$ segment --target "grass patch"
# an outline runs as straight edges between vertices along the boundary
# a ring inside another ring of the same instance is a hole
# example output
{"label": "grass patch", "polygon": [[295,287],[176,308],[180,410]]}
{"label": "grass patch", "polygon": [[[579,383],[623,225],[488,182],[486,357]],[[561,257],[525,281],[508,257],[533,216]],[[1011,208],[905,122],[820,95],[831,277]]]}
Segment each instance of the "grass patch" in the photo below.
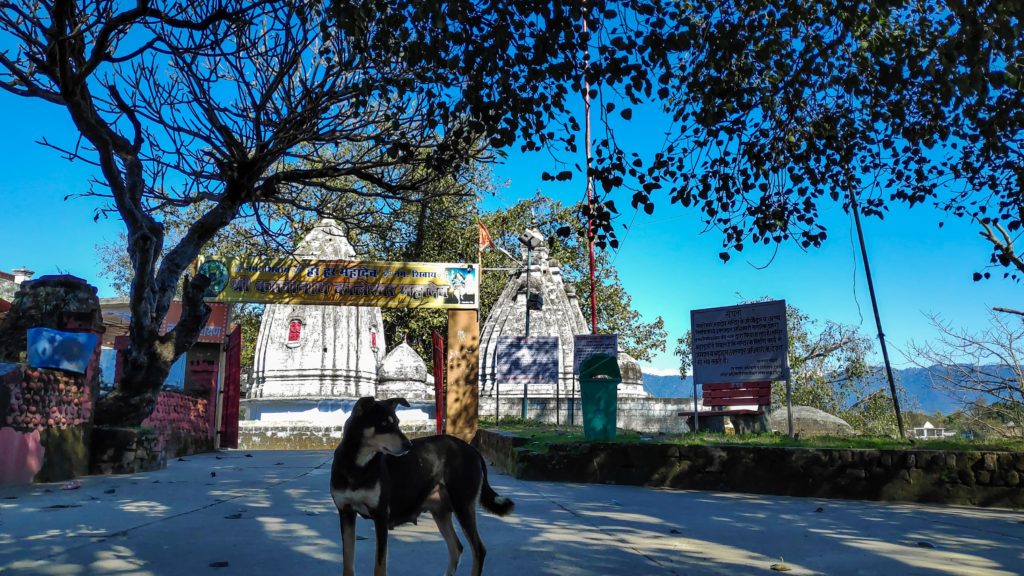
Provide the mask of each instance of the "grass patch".
{"label": "grass patch", "polygon": [[663,441],[685,445],[726,445],[834,449],[914,450],[987,451],[1024,451],[1024,441],[1007,439],[977,441],[959,440],[942,440],[914,441],[885,437],[815,437],[794,439],[782,434],[740,435],[728,435],[709,433],[694,433],[682,435],[665,437]]}
{"label": "grass patch", "polygon": [[[946,439],[940,440],[914,441],[883,437],[815,437],[794,439],[782,434],[728,435],[704,432],[673,435],[641,434],[633,431],[619,430],[614,443],[668,443],[682,445],[725,446],[751,446],[826,449],[924,450],[973,451],[999,451],[1024,452],[1024,439],[997,439],[972,441]],[[524,449],[536,452],[546,453],[550,445],[586,442],[582,426],[558,426],[512,417],[502,419],[496,427],[494,419],[482,418],[480,424],[482,428],[489,428],[515,434],[529,440]]]}
{"label": "grass patch", "polygon": [[[528,439],[528,443],[521,448],[534,452],[546,453],[551,444],[567,444],[587,442],[584,435],[584,430],[582,426],[570,426],[566,425],[558,426],[515,417],[501,418],[500,426],[496,426],[493,418],[480,418],[480,427],[498,430],[502,432],[512,433],[518,436]],[[612,443],[641,443],[645,437],[636,432],[619,429]]]}

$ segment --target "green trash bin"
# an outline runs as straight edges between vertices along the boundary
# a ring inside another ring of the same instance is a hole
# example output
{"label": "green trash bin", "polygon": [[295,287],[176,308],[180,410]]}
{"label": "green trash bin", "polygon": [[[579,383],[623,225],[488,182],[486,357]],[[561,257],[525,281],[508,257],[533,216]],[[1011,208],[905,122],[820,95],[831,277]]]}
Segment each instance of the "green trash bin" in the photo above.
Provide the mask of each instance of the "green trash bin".
{"label": "green trash bin", "polygon": [[614,440],[616,435],[617,411],[617,388],[622,379],[616,358],[602,354],[595,354],[583,360],[580,367],[580,383],[585,439],[590,440]]}

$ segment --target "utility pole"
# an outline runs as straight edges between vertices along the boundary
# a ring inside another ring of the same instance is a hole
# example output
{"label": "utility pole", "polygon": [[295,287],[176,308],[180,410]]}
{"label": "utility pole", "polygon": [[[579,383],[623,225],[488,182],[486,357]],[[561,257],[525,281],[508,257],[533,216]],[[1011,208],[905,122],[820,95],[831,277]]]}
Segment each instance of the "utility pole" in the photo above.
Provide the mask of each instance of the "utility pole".
{"label": "utility pole", "polygon": [[851,191],[850,196],[850,206],[853,214],[863,260],[867,283],[872,304],[877,331],[892,399],[897,421],[900,436],[901,440],[906,437],[903,418],[895,385],[880,317],[876,298],[860,219],[858,206],[855,195]]}
{"label": "utility pole", "polygon": [[[590,61],[589,54],[589,44],[585,45],[584,75],[585,135],[586,167],[587,172],[586,177],[588,210],[587,221],[587,237],[589,253],[590,298],[592,334],[597,334],[596,281],[595,266],[594,239],[593,221],[594,195],[593,179],[590,174],[592,161],[591,140],[591,114],[590,85],[587,76]],[[586,19],[587,9],[584,2],[584,13],[582,17],[582,29],[585,37],[588,36],[588,28]]]}

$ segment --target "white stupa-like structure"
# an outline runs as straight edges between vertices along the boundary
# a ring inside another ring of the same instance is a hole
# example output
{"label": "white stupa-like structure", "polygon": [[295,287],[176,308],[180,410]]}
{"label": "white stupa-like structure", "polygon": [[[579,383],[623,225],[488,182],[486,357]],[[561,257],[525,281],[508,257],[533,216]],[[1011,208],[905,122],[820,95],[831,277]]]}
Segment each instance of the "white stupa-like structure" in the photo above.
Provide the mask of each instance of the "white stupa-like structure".
{"label": "white stupa-like structure", "polygon": [[[380,308],[327,305],[296,305],[273,304],[265,306],[254,357],[253,384],[248,396],[252,400],[297,400],[312,401],[356,398],[375,395],[378,377],[378,367],[386,353],[382,318]],[[337,260],[356,260],[357,256],[342,227],[332,219],[320,221],[302,240],[296,250],[295,257],[302,259]]]}
{"label": "white stupa-like structure", "polygon": [[[529,280],[531,293],[543,294],[543,310],[530,310],[530,336],[556,336],[559,341],[559,397],[564,398],[579,394],[579,387],[573,376],[574,335],[589,334],[591,329],[584,317],[574,288],[564,283],[559,263],[550,259],[546,242],[542,242],[541,247],[533,250]],[[502,336],[525,336],[527,268],[525,253],[520,267],[514,272],[481,328],[480,361],[480,396],[494,396],[496,392],[495,381],[498,338]],[[618,388],[618,397],[634,398],[650,396],[642,387],[642,376],[639,363],[627,354],[619,353],[618,360],[623,380]],[[529,396],[535,398],[552,398],[556,396],[554,386],[529,385]],[[522,397],[522,386],[502,385],[499,392],[502,397]]]}
{"label": "white stupa-like structure", "polygon": [[433,385],[433,379],[428,373],[426,365],[422,358],[405,342],[401,342],[386,355],[378,371],[377,397],[381,399],[388,398],[401,397],[411,402],[433,402],[435,395]]}

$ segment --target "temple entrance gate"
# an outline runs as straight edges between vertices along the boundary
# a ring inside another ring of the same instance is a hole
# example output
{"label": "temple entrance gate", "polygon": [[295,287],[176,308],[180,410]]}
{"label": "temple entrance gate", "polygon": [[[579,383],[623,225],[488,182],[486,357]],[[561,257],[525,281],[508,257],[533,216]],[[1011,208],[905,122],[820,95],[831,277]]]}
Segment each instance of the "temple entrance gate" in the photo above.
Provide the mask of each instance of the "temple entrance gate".
{"label": "temple entrance gate", "polygon": [[376,262],[353,260],[316,260],[285,257],[218,261],[209,259],[200,264],[199,271],[212,279],[207,301],[241,303],[335,305],[361,307],[443,308],[448,310],[447,388],[445,408],[448,432],[469,442],[475,434],[478,424],[478,379],[480,333],[479,318],[479,278],[477,265],[461,263]]}

